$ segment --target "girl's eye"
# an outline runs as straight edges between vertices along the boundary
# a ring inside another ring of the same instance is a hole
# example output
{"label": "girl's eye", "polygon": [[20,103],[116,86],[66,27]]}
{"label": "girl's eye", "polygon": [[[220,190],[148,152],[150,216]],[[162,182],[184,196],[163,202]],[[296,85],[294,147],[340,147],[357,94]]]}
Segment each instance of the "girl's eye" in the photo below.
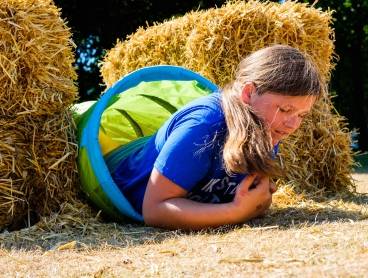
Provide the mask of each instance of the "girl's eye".
{"label": "girl's eye", "polygon": [[279,111],[285,113],[287,113],[291,111],[291,109],[287,108],[283,108],[279,107]]}

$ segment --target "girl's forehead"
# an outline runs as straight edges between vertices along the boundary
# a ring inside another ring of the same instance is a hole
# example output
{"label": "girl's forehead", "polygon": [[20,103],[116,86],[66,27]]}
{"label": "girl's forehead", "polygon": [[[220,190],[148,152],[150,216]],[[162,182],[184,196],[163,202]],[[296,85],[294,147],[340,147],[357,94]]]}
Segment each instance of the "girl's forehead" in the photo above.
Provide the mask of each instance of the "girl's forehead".
{"label": "girl's forehead", "polygon": [[264,101],[271,103],[269,104],[274,104],[286,106],[291,106],[296,109],[309,109],[314,103],[316,99],[316,96],[311,95],[303,96],[296,96],[284,95],[276,93],[271,93],[267,92],[262,95],[264,99]]}
{"label": "girl's forehead", "polygon": [[312,95],[299,96],[283,95],[284,94],[266,92],[262,95],[269,99],[275,101],[285,102],[294,103],[313,102],[316,100],[316,96]]}

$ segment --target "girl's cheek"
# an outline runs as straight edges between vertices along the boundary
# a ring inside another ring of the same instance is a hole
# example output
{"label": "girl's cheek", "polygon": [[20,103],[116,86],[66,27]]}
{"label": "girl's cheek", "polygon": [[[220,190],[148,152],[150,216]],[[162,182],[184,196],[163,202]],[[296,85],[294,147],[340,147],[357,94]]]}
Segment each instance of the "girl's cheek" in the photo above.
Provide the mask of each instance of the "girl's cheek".
{"label": "girl's cheek", "polygon": [[285,117],[282,116],[280,112],[276,113],[274,113],[270,118],[270,127],[277,127],[281,125],[284,120]]}

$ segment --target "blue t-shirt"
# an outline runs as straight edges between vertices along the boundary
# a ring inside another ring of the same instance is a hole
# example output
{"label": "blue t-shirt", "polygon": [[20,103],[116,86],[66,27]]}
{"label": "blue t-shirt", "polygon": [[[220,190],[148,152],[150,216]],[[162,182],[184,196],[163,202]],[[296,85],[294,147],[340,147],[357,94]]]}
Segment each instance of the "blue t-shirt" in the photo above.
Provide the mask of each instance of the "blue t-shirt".
{"label": "blue t-shirt", "polygon": [[145,145],[131,153],[127,158],[120,162],[116,170],[112,174],[114,180],[127,199],[138,212],[142,213],[143,200],[149,177],[153,168],[157,169],[164,176],[179,186],[188,191],[187,198],[200,202],[213,203],[222,203],[232,201],[237,186],[245,176],[241,174],[228,175],[223,168],[222,150],[226,134],[226,124],[221,105],[220,93],[214,93],[195,100],[188,104],[172,115],[151,139]]}

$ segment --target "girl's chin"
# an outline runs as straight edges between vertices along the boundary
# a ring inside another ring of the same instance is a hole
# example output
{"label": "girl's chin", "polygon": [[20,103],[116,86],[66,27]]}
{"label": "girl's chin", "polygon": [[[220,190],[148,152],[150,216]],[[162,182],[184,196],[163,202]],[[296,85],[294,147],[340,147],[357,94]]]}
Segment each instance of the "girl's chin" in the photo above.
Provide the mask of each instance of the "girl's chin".
{"label": "girl's chin", "polygon": [[278,139],[272,139],[272,143],[274,146],[276,145],[281,141]]}
{"label": "girl's chin", "polygon": [[272,133],[271,138],[272,136],[272,141],[273,145],[276,145],[280,141],[286,137],[287,136],[284,136],[280,134],[276,133]]}

